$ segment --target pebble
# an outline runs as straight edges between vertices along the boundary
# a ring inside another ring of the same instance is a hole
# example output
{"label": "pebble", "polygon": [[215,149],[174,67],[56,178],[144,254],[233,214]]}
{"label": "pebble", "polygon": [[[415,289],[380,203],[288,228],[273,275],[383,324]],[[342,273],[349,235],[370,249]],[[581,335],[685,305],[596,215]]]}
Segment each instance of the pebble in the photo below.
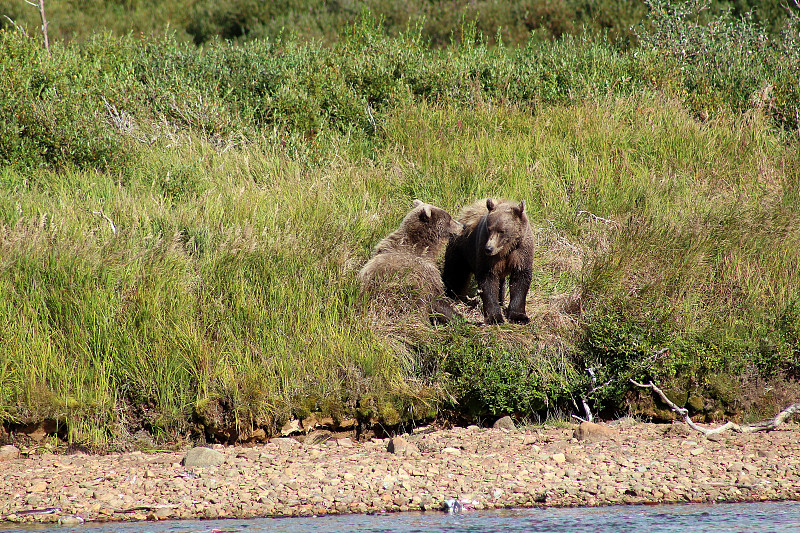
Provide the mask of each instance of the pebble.
{"label": "pebble", "polygon": [[[262,516],[307,516],[327,514],[441,510],[447,500],[469,501],[474,509],[540,506],[591,506],[621,504],[785,500],[800,500],[800,423],[785,423],[776,431],[751,435],[724,433],[724,439],[700,441],[699,435],[646,423],[616,427],[601,440],[573,439],[573,429],[545,427],[509,429],[455,428],[361,442],[331,438],[314,444],[283,437],[249,447],[214,447],[196,451],[91,455],[24,454],[0,461],[0,521],[73,524],[82,522],[178,519],[243,518]],[[209,454],[213,459],[202,466],[186,459],[190,453]],[[406,453],[396,453],[405,445]]]}

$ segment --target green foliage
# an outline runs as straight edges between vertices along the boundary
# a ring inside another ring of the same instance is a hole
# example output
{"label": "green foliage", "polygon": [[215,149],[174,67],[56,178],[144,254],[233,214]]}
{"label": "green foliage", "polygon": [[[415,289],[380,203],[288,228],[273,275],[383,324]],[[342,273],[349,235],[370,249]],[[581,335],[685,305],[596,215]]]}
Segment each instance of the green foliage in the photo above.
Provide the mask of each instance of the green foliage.
{"label": "green foliage", "polygon": [[671,344],[668,335],[670,330],[665,323],[664,317],[645,312],[636,313],[632,307],[624,308],[612,301],[603,301],[601,308],[594,310],[586,315],[585,342],[583,348],[588,375],[594,374],[595,382],[590,387],[601,386],[594,393],[598,406],[608,406],[609,401],[615,402],[614,407],[621,400],[624,393],[629,387],[629,379],[641,380],[645,377],[651,375],[660,349]]}
{"label": "green foliage", "polygon": [[736,16],[733,11],[725,11],[717,17],[701,22],[697,21],[711,3],[707,0],[679,3],[666,0],[649,0],[649,25],[639,36],[643,47],[657,51],[665,65],[678,65],[687,103],[702,117],[714,116],[728,108],[740,112],[754,106],[766,108],[787,130],[798,126],[794,106],[800,97],[798,81],[800,77],[800,64],[797,60],[797,37],[800,26],[800,16],[796,13],[786,21],[785,31],[778,35],[770,35],[749,11]]}
{"label": "green foliage", "polygon": [[124,141],[113,132],[103,115],[103,96],[109,88],[103,79],[114,67],[94,55],[92,46],[82,50],[55,48],[53,58],[47,57],[34,41],[12,31],[0,31],[0,52],[4,58],[0,67],[0,111],[4,118],[0,130],[0,164],[33,168],[57,165],[73,165],[80,168],[98,168],[102,170],[121,167],[125,162]]}
{"label": "green foliage", "polygon": [[[591,396],[598,406],[618,407],[630,376],[736,393],[732,378],[749,371],[771,381],[798,376],[799,158],[789,113],[797,86],[796,50],[750,21],[653,15],[652,35],[681,35],[692,54],[684,58],[671,43],[647,37],[648,48],[627,50],[589,31],[550,42],[533,37],[514,47],[486,33],[483,19],[460,19],[449,47],[435,48],[426,23],[397,29],[401,14],[378,16],[362,13],[325,45],[290,35],[230,43],[211,38],[198,49],[181,34],[102,36],[53,45],[50,58],[32,32],[0,29],[0,361],[0,419],[25,422],[46,416],[66,423],[73,441],[111,441],[135,423],[171,435],[187,431],[191,415],[211,418],[219,405],[236,428],[273,427],[292,414],[320,411],[355,414],[400,423],[447,407],[475,415],[534,412],[567,406],[599,384]],[[355,276],[375,243],[395,227],[416,197],[453,212],[486,195],[524,199],[538,239],[529,327],[481,328],[463,322],[440,329],[370,324]],[[750,93],[766,83],[773,89],[757,102]],[[703,55],[709,45],[730,64]],[[344,3],[326,3],[331,11],[351,9]],[[715,31],[740,41],[726,46]],[[143,10],[148,3],[111,3]]]}
{"label": "green foliage", "polygon": [[170,169],[166,169],[165,173],[155,177],[154,182],[157,189],[158,193],[168,200],[175,201],[179,201],[190,198],[201,192],[201,180],[197,178],[198,170],[193,164],[181,164]]}
{"label": "green foliage", "polygon": [[531,415],[563,399],[564,391],[557,372],[550,361],[542,354],[508,340],[492,331],[481,333],[473,331],[473,326],[462,322],[439,334],[436,343],[415,346],[416,355],[422,360],[434,362],[434,374],[456,402],[451,407],[463,415],[475,417],[510,414]]}
{"label": "green foliage", "polygon": [[342,32],[336,44],[328,48],[289,37],[276,40],[254,40],[237,47],[214,41],[202,50],[180,42],[173,33],[161,38],[95,36],[79,46],[53,45],[53,57],[46,56],[35,41],[16,31],[3,31],[3,90],[0,102],[5,117],[0,155],[5,163],[32,168],[68,164],[83,168],[124,171],[138,144],[148,144],[160,136],[178,136],[192,131],[223,150],[265,134],[291,151],[313,152],[316,138],[321,132],[343,133],[369,142],[380,141],[382,114],[415,101],[456,102],[465,105],[488,102],[532,106],[631,95],[653,85],[680,97],[701,117],[761,108],[789,131],[795,128],[794,103],[800,95],[800,73],[789,42],[770,37],[749,19],[733,20],[728,14],[703,26],[689,20],[691,11],[660,2],[651,4],[651,26],[640,34],[647,48],[633,53],[621,52],[603,39],[567,37],[553,44],[530,39],[524,47],[491,46],[475,22],[462,21],[457,46],[442,50],[428,49],[421,25],[391,38],[385,21],[366,13]]}
{"label": "green foliage", "polygon": [[747,361],[761,372],[768,375],[779,375],[785,373],[796,377],[800,369],[800,308],[797,297],[793,296],[781,307],[773,306],[774,312],[759,329],[758,336],[754,341]]}

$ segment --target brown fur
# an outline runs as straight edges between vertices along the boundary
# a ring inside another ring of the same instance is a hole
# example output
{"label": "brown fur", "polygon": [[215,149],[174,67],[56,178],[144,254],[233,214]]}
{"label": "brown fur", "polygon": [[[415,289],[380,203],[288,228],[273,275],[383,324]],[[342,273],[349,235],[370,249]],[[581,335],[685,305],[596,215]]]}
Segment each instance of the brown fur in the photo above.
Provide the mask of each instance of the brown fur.
{"label": "brown fur", "polygon": [[359,272],[359,278],[365,291],[369,292],[373,301],[382,300],[389,302],[395,299],[412,298],[419,306],[427,307],[434,322],[446,322],[453,318],[452,306],[444,297],[444,287],[435,260],[448,239],[461,233],[462,225],[452,219],[448,212],[415,199],[413,208],[402,221],[399,228],[380,241],[374,248],[372,257]]}
{"label": "brown fur", "polygon": [[511,322],[528,323],[529,319],[525,310],[527,295],[532,277],[533,252],[535,243],[523,202],[518,203],[502,200],[485,199],[464,208],[458,218],[465,226],[465,230],[458,236],[451,238],[445,254],[445,262],[442,277],[448,296],[464,299],[471,276],[475,277],[483,304],[485,321],[491,325],[504,322],[502,310],[505,280],[508,276],[510,287],[510,302],[505,314]]}

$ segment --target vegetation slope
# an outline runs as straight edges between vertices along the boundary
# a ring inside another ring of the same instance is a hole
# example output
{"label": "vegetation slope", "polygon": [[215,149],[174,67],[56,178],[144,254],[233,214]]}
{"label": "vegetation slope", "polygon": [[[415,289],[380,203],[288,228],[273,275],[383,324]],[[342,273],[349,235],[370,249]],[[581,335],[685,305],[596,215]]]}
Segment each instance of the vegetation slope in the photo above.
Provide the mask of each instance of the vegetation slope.
{"label": "vegetation slope", "polygon": [[[669,415],[646,394],[631,389],[628,378],[656,381],[700,419],[757,418],[771,414],[796,393],[800,353],[800,160],[796,101],[800,101],[797,16],[789,16],[780,32],[733,13],[701,17],[684,5],[653,0],[630,48],[591,32],[509,45],[490,39],[465,17],[450,45],[438,47],[420,25],[400,32],[366,11],[328,43],[286,34],[196,45],[173,31],[132,34],[96,33],[71,41],[54,39],[48,54],[36,33],[8,25],[0,33],[0,398],[3,431],[21,432],[47,420],[69,442],[114,447],[142,430],[162,441],[195,438],[233,442],[275,432],[289,419],[315,415],[391,430],[440,417],[480,420],[511,414],[530,422],[569,412],[583,415],[582,401],[606,417],[628,412],[659,418]],[[525,199],[538,244],[528,326],[477,327],[475,309],[461,308],[466,320],[435,329],[412,312],[388,314],[363,297],[355,276],[375,243],[395,228],[416,197],[456,213],[462,206],[486,196]]]}

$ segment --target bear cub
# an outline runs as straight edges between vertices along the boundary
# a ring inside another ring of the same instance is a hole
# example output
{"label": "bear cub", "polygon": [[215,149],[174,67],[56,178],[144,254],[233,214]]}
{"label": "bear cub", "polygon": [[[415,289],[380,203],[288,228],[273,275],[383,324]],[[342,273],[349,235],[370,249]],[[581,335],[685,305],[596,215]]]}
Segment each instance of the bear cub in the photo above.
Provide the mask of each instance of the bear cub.
{"label": "bear cub", "polygon": [[433,323],[446,323],[453,319],[454,313],[451,303],[444,296],[444,287],[436,262],[438,255],[449,239],[461,234],[463,225],[453,219],[447,211],[415,199],[412,210],[405,216],[399,227],[376,245],[371,258],[360,271],[358,276],[363,288],[371,295],[373,302],[382,300],[387,307],[402,305],[404,298],[413,305],[426,308]]}
{"label": "bear cub", "polygon": [[525,201],[517,203],[504,200],[495,201],[490,198],[475,203],[463,209],[458,218],[466,227],[461,234],[451,238],[446,250],[442,276],[447,295],[465,300],[470,278],[474,275],[482,301],[486,324],[496,324],[504,322],[502,309],[506,276],[509,280],[510,300],[506,315],[511,322],[525,324],[530,321],[526,313],[526,301],[532,278],[534,238],[525,209]]}

